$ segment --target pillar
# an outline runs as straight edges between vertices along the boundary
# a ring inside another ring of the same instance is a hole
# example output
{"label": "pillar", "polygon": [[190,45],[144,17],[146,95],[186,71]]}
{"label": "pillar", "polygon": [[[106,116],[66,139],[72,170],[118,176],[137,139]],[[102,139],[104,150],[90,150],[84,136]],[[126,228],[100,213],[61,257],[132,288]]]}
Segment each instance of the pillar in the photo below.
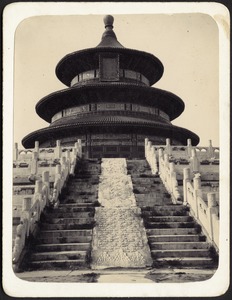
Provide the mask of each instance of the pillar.
{"label": "pillar", "polygon": [[198,196],[202,198],[201,181],[201,180],[200,176],[196,175],[195,176],[193,179],[194,194],[195,206],[196,216],[197,220],[199,216],[198,209]]}
{"label": "pillar", "polygon": [[207,193],[208,207],[211,207],[209,208],[217,206],[216,195],[216,193]]}
{"label": "pillar", "polygon": [[145,138],[145,148],[147,145],[149,140],[147,139],[149,138]]}
{"label": "pillar", "polygon": [[39,141],[35,141],[34,152],[40,153],[39,152]]}
{"label": "pillar", "polygon": [[24,196],[23,201],[22,210],[25,211],[30,211],[32,204],[32,197],[27,197],[29,196],[25,197]]}
{"label": "pillar", "polygon": [[78,146],[78,152],[80,157],[82,157],[82,143],[81,139],[79,139],[77,140]]}
{"label": "pillar", "polygon": [[158,152],[159,157],[163,157],[163,150],[164,149],[160,148],[159,147]]}
{"label": "pillar", "polygon": [[188,157],[191,157],[192,151],[192,144],[191,139],[187,139],[187,149]]}
{"label": "pillar", "polygon": [[164,155],[164,160],[165,166],[168,166],[169,162],[168,154],[166,152]]}
{"label": "pillar", "polygon": [[182,204],[186,205],[188,203],[187,196],[187,183],[190,182],[190,168],[184,168],[183,171],[183,189],[184,199],[184,203]]}
{"label": "pillar", "polygon": [[59,164],[57,164],[55,170],[55,172],[56,176],[57,174],[61,174],[61,165]]}
{"label": "pillar", "polygon": [[42,180],[36,180],[35,185],[35,193],[42,193]]}
{"label": "pillar", "polygon": [[201,189],[201,180],[200,176],[196,176],[195,174],[195,178],[194,176],[193,181],[194,189],[197,190]]}
{"label": "pillar", "polygon": [[31,168],[31,173],[32,175],[36,175],[37,174],[38,162],[38,152],[34,152],[36,151],[32,152]]}
{"label": "pillar", "polygon": [[170,145],[170,140],[168,137],[166,140],[166,152],[169,156],[170,155],[172,154],[171,143]]}
{"label": "pillar", "polygon": [[58,140],[56,142],[55,154],[55,158],[61,158],[62,151],[61,150],[61,142],[62,141]]}
{"label": "pillar", "polygon": [[18,143],[14,143],[14,147],[13,160],[17,161],[18,159]]}
{"label": "pillar", "polygon": [[207,195],[208,205],[208,209],[209,225],[209,235],[212,241],[214,241],[215,240],[214,235],[214,228],[213,219],[212,215],[216,213],[217,212],[216,208],[217,204],[216,199],[216,193],[208,193]]}
{"label": "pillar", "polygon": [[66,160],[70,160],[70,150],[69,149],[67,150],[65,156],[66,154]]}
{"label": "pillar", "polygon": [[169,165],[170,172],[175,172],[175,164],[172,162],[170,162]]}
{"label": "pillar", "polygon": [[208,159],[210,159],[214,157],[214,150],[212,144],[212,140],[209,140],[209,146],[207,150],[207,155]]}
{"label": "pillar", "polygon": [[195,173],[199,172],[199,163],[198,159],[196,155],[196,150],[194,147],[191,151],[191,156],[190,161],[191,171]]}
{"label": "pillar", "polygon": [[148,155],[147,157],[148,153],[148,140],[149,142],[148,138],[145,138],[145,157],[148,161]]}
{"label": "pillar", "polygon": [[42,176],[42,182],[45,182],[43,183],[48,182],[49,182],[49,171],[43,171]]}

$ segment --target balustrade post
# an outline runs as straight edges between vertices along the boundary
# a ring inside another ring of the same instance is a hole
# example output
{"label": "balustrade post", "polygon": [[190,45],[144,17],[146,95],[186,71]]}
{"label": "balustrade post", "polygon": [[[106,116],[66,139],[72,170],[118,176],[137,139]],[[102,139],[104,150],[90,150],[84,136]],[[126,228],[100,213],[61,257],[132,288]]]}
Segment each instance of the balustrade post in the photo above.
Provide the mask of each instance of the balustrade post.
{"label": "balustrade post", "polygon": [[37,193],[41,194],[42,192],[42,180],[36,180],[35,185],[35,193]]}
{"label": "balustrade post", "polygon": [[[43,171],[42,174],[42,181],[43,185],[45,185],[47,189],[46,189],[47,191],[46,204],[50,203],[49,202],[50,189],[49,176],[49,171]],[[42,189],[43,191],[43,188]]]}
{"label": "balustrade post", "polygon": [[62,155],[61,142],[62,141],[58,140],[56,142],[56,147],[54,151],[55,155],[55,158],[61,158]]}
{"label": "balustrade post", "polygon": [[172,154],[172,150],[170,142],[170,140],[168,137],[166,140],[166,152],[169,156],[170,155]]}
{"label": "balustrade post", "polygon": [[164,162],[166,167],[170,166],[169,165],[169,158],[167,153],[165,153],[164,156]]}
{"label": "balustrade post", "polygon": [[61,168],[62,170],[65,169],[66,165],[66,158],[64,155],[61,159]]}
{"label": "balustrade post", "polygon": [[187,183],[190,182],[190,169],[188,168],[184,168],[183,171],[183,188],[184,200],[183,204],[186,205],[187,205],[188,201],[187,190]]}
{"label": "balustrade post", "polygon": [[22,210],[25,211],[30,211],[32,204],[32,197],[27,197],[29,196],[25,197],[24,196],[23,201]]}
{"label": "balustrade post", "polygon": [[158,156],[163,158],[163,149],[159,148],[158,152]]}
{"label": "balustrade post", "polygon": [[36,151],[32,152],[31,168],[31,173],[32,175],[36,175],[37,174],[38,166],[38,152],[34,152]]}
{"label": "balustrade post", "polygon": [[176,176],[175,169],[174,171],[175,166],[173,162],[170,162],[169,165],[170,178],[169,181],[169,187],[172,194],[173,194],[174,190],[174,181],[176,178],[175,174]]}
{"label": "balustrade post", "polygon": [[214,157],[214,150],[212,144],[212,140],[209,140],[209,146],[207,150],[207,155],[208,159],[210,159]]}
{"label": "balustrade post", "polygon": [[148,148],[147,150],[148,146],[148,140],[149,142],[148,138],[145,138],[145,157],[148,161]]}
{"label": "balustrade post", "polygon": [[25,220],[26,219],[28,223],[26,232],[26,236],[29,236],[30,226],[30,212],[32,205],[32,197],[28,197],[28,196],[23,198],[22,209],[22,213],[21,218]]}
{"label": "balustrade post", "polygon": [[42,174],[42,179],[43,183],[46,183],[47,182],[48,184],[49,180],[49,171],[43,171]]}
{"label": "balustrade post", "polygon": [[16,161],[18,160],[18,143],[14,143],[14,149],[13,156],[13,160]]}
{"label": "balustrade post", "polygon": [[147,145],[149,140],[147,139],[149,138],[145,138],[145,148]]}
{"label": "balustrade post", "polygon": [[[61,180],[62,179],[61,176],[61,165],[56,165],[55,174],[55,182]],[[61,188],[59,188],[59,193],[61,190]]]}
{"label": "balustrade post", "polygon": [[35,141],[34,152],[37,152],[39,155],[39,141]]}
{"label": "balustrade post", "polygon": [[78,152],[80,157],[82,157],[82,143],[81,139],[79,139],[77,140],[78,146]]}
{"label": "balustrade post", "polygon": [[60,175],[61,173],[61,165],[59,164],[57,164],[55,169],[55,173],[56,175]]}
{"label": "balustrade post", "polygon": [[196,207],[196,214],[197,220],[199,215],[198,208],[198,196],[201,197],[202,197],[201,183],[201,179],[199,175],[195,175],[195,177],[193,179],[194,194],[194,198]]}
{"label": "balustrade post", "polygon": [[70,170],[70,163],[71,165],[70,158],[70,152],[69,148],[66,152],[65,157],[66,157],[66,161],[68,166],[68,173]]}
{"label": "balustrade post", "polygon": [[157,163],[156,153],[155,146],[152,146],[151,149],[151,165],[153,174],[156,174],[158,172]]}
{"label": "balustrade post", "polygon": [[195,173],[199,172],[199,162],[196,154],[196,150],[194,147],[191,151],[190,165],[191,169],[192,172]]}
{"label": "balustrade post", "polygon": [[208,207],[209,226],[209,235],[212,241],[214,241],[214,232],[213,227],[214,227],[212,215],[216,213],[217,202],[216,199],[216,193],[207,193]]}
{"label": "balustrade post", "polygon": [[192,144],[191,139],[187,139],[187,152],[189,159],[191,157],[192,151]]}

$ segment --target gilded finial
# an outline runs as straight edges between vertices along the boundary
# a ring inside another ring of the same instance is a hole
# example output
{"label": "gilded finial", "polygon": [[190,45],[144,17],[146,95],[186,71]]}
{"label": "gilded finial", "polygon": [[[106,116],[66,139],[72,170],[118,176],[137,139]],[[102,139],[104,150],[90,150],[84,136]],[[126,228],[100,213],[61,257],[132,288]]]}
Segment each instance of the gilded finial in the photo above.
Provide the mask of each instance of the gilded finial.
{"label": "gilded finial", "polygon": [[103,20],[104,20],[105,28],[109,27],[110,28],[112,29],[113,28],[113,24],[114,20],[113,16],[109,15],[106,15]]}

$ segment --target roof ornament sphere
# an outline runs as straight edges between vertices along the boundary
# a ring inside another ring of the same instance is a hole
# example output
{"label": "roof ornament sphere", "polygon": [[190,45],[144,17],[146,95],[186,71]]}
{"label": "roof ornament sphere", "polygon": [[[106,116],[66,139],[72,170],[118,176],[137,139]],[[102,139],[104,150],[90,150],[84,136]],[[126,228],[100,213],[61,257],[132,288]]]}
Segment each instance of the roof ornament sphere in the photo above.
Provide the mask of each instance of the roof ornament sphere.
{"label": "roof ornament sphere", "polygon": [[114,17],[110,15],[106,15],[103,19],[105,26],[105,28],[110,27],[108,28],[113,28]]}

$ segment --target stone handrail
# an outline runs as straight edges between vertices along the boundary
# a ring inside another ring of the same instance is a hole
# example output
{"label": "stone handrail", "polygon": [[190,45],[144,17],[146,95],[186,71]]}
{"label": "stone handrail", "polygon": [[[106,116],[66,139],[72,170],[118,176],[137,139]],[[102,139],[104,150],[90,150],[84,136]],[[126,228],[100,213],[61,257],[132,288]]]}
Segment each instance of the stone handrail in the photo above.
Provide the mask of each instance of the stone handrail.
{"label": "stone handrail", "polygon": [[70,153],[70,157],[72,158],[77,156],[81,157],[82,155],[82,145],[81,140],[77,140],[77,141],[74,146],[65,146],[61,145],[61,141],[57,139],[56,143],[56,147],[53,148],[49,147],[50,148],[39,147],[39,143],[37,140],[35,143],[35,147],[30,149],[18,149],[18,145],[19,144],[15,143],[14,148],[13,159],[15,163],[18,163],[22,161],[28,162],[35,160],[33,159],[40,160],[55,160],[55,159],[59,160],[63,155],[64,154],[69,151]]}
{"label": "stone handrail", "polygon": [[[162,180],[165,187],[170,194],[172,199],[173,203],[177,203],[181,200],[181,196],[179,192],[177,178],[177,174],[175,171],[175,167],[174,163],[170,162],[169,161],[168,154],[164,153],[163,154],[163,149],[159,148],[158,160],[155,150],[155,145],[154,147],[151,143],[147,138],[145,141],[145,156],[151,168],[153,174],[157,174],[159,173],[161,180]],[[159,167],[158,169],[158,165],[159,163]]]}
{"label": "stone handrail", "polygon": [[181,202],[181,197],[178,186],[177,175],[175,171],[175,166],[173,162],[169,162],[168,156],[167,154],[163,154],[163,150],[159,148],[159,174],[168,192],[170,193],[173,203],[177,204],[180,200]]}
{"label": "stone handrail", "polygon": [[[203,231],[210,241],[212,241],[216,248],[218,249],[219,243],[219,209],[217,203],[217,192],[212,193],[212,192],[207,193],[207,200],[203,200],[203,191],[201,187],[201,180],[199,171],[200,169],[200,164],[195,147],[191,147],[191,155],[188,160],[188,168],[183,168],[183,204],[189,206],[191,213],[202,226]],[[145,156],[154,174],[160,173],[159,174],[167,190],[171,195],[173,203],[178,203],[181,198],[178,187],[176,167],[174,163],[170,161],[170,152],[168,152],[170,144],[167,138],[167,148],[165,152],[163,147],[155,146],[147,139],[145,139]]]}
{"label": "stone handrail", "polygon": [[[191,142],[191,138],[187,140],[187,146],[179,145],[171,145],[170,143],[170,139],[166,139],[166,144],[162,145],[157,145],[153,146],[155,151],[159,152],[158,151],[159,149],[163,149],[164,153],[165,153],[171,156],[172,155],[175,157],[190,158],[192,155],[192,149],[195,149],[199,161],[203,160],[212,159],[218,159],[219,157],[220,151],[219,147],[214,147],[212,146],[212,142],[213,141],[209,140],[209,145],[208,147],[196,146],[192,146]],[[145,139],[145,144],[149,142],[148,139]]]}
{"label": "stone handrail", "polygon": [[185,167],[184,172],[183,188],[184,190],[184,204],[190,206],[190,212],[201,225],[204,233],[208,238],[216,247],[218,250],[219,246],[219,208],[217,204],[216,197],[216,193],[207,193],[207,200],[205,201],[202,195],[203,195],[201,187],[201,179],[199,174],[195,174],[192,184],[190,177],[190,169]]}
{"label": "stone handrail", "polygon": [[16,236],[13,251],[13,264],[17,264],[17,263],[24,248],[26,240],[29,236],[35,233],[36,226],[39,219],[42,211],[44,210],[45,206],[49,204],[50,198],[50,189],[48,180],[49,176],[49,171],[43,173],[43,180],[37,180],[35,186],[35,194],[30,197],[24,197],[23,202],[23,206],[21,214],[20,223],[16,229]]}
{"label": "stone handrail", "polygon": [[145,157],[151,168],[152,174],[158,174],[158,164],[157,157],[156,153],[155,148],[152,144],[148,139],[145,139]]}
{"label": "stone handrail", "polygon": [[71,153],[69,149],[64,153],[62,153],[60,145],[56,149],[56,154],[59,155],[60,163],[56,165],[55,170],[55,178],[53,188],[54,189],[50,188],[49,175],[49,171],[43,171],[42,176],[42,181],[38,175],[38,155],[39,151],[32,152],[31,167],[31,175],[33,175],[33,179],[35,180],[35,190],[33,195],[29,197],[25,196],[23,200],[22,210],[20,219],[20,223],[16,229],[16,236],[13,251],[13,264],[17,264],[20,258],[20,256],[24,248],[26,240],[29,236],[37,234],[36,233],[37,224],[40,219],[41,214],[46,206],[57,206],[59,203],[59,196],[61,192],[63,187],[65,186],[69,176],[74,174],[74,172],[77,160],[82,155],[81,148],[81,143],[79,140],[72,149]]}

